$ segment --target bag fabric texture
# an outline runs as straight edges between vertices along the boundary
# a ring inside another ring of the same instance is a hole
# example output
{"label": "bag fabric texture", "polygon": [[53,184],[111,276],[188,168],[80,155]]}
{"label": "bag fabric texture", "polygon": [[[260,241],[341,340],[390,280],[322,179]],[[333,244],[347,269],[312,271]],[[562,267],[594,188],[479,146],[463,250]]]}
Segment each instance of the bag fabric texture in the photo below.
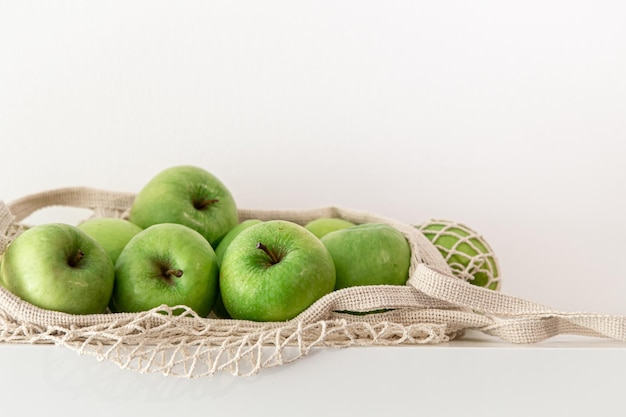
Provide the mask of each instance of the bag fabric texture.
{"label": "bag fabric texture", "polygon": [[[456,276],[440,252],[417,227],[371,213],[337,207],[324,207],[304,210],[263,210],[239,209],[240,221],[255,218],[263,220],[281,219],[303,224],[318,217],[338,217],[357,223],[384,223],[393,226],[405,236],[411,247],[411,262],[407,284],[403,286],[375,286],[353,287],[335,291],[320,299],[295,318],[285,322],[260,322],[199,316],[184,306],[164,306],[140,313],[109,313],[86,315],[74,315],[38,308],[0,287],[0,343],[54,344],[103,361],[113,362],[123,369],[187,378],[205,377],[224,372],[240,376],[254,375],[261,370],[289,363],[304,357],[317,348],[435,344],[449,342],[461,336],[468,330],[476,330],[512,343],[536,343],[560,334],[591,336],[626,341],[626,316],[579,312],[561,312],[547,306],[470,284]],[[93,212],[92,217],[126,217],[136,194],[80,187],[51,190],[27,196],[6,204],[0,200],[0,257],[14,239],[28,227],[27,218],[36,211],[55,206],[86,208]],[[385,310],[379,313],[354,315],[344,311],[367,312]],[[174,316],[173,311],[180,307],[186,311]]]}

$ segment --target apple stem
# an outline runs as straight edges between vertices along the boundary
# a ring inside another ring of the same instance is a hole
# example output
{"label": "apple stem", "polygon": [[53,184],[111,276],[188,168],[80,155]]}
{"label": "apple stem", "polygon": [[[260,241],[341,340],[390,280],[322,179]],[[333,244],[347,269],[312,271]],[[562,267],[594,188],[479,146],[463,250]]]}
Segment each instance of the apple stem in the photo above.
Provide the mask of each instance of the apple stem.
{"label": "apple stem", "polygon": [[165,270],[165,275],[168,276],[168,277],[173,275],[174,276],[178,278],[179,278],[183,275],[183,271],[179,269],[170,269],[166,271]]}
{"label": "apple stem", "polygon": [[85,254],[81,249],[78,249],[76,253],[68,260],[69,265],[72,267],[74,267],[84,258]]}
{"label": "apple stem", "polygon": [[277,264],[280,260],[276,255],[275,253],[270,250],[267,246],[260,242],[256,244],[256,248],[259,249],[263,250],[269,257],[270,258],[270,262],[272,265]]}
{"label": "apple stem", "polygon": [[199,210],[203,210],[210,205],[219,202],[219,199],[206,199],[204,200],[198,201],[194,201],[194,207]]}

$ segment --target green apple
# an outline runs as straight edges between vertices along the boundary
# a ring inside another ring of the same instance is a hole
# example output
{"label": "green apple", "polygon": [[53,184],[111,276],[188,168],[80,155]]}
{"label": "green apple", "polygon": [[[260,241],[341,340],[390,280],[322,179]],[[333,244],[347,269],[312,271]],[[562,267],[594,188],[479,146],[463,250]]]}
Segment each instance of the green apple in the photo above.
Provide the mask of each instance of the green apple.
{"label": "green apple", "polygon": [[494,290],[500,290],[499,267],[495,256],[486,240],[476,232],[467,226],[447,220],[432,220],[416,227],[435,245],[450,267],[454,275],[469,282],[474,285]]}
{"label": "green apple", "polygon": [[129,220],[144,229],[155,224],[164,223],[175,223],[187,226],[197,231],[209,241],[214,248],[229,230],[238,224],[238,213],[235,201],[229,190],[219,179],[209,172],[199,167],[191,166],[174,166],[161,171],[155,176],[138,192],[129,212]]}
{"label": "green apple", "polygon": [[[136,312],[148,310],[164,304],[170,306],[185,305],[203,317],[207,316],[213,307],[218,291],[218,265],[214,251],[206,239],[200,234],[187,226],[171,223],[161,223],[149,227],[137,234],[129,241],[120,254],[115,265],[115,284],[111,300],[112,310],[119,312]],[[175,310],[174,314],[180,314],[183,310]]]}
{"label": "green apple", "polygon": [[73,314],[97,314],[104,313],[112,293],[114,282],[114,266],[108,254],[93,238],[75,226],[63,223],[47,223],[32,227],[21,234],[6,248],[0,267],[0,283],[8,290],[24,300],[40,308]]}
{"label": "green apple", "polygon": [[292,222],[281,220],[271,220],[254,225],[243,231],[232,241],[224,254],[220,272],[220,287],[223,302],[229,314],[236,319],[259,321],[283,321],[292,319],[316,301],[333,290],[335,283],[335,269],[331,256],[318,238],[302,226]]}
{"label": "green apple", "polygon": [[319,238],[321,238],[327,234],[333,231],[338,230],[349,227],[355,226],[355,223],[349,221],[341,218],[335,218],[325,217],[313,220],[307,223],[304,227],[306,228]]}
{"label": "green apple", "polygon": [[143,229],[128,220],[117,218],[110,218],[104,217],[102,218],[91,218],[79,224],[77,227],[85,232],[93,238],[106,250],[114,264],[122,250],[131,238]]}
{"label": "green apple", "polygon": [[402,233],[390,225],[375,223],[366,223],[332,232],[324,236],[321,240],[332,256],[336,270],[336,282],[335,289],[339,289],[353,286],[374,285],[403,285],[407,282],[411,253],[410,246]]}

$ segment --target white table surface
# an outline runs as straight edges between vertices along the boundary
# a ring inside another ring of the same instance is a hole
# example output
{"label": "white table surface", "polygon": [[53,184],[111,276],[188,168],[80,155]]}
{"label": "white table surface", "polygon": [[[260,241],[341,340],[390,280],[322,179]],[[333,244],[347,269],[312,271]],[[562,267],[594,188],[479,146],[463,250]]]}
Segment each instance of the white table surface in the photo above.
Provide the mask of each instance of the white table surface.
{"label": "white table surface", "polygon": [[[304,208],[337,205],[371,212],[415,224],[437,217],[460,221],[481,232],[494,249],[502,267],[503,292],[562,310],[626,315],[626,167],[626,82],[626,3],[619,1],[586,2],[557,0],[520,2],[462,1],[217,1],[42,1],[0,2],[0,199],[7,201],[52,188],[80,185],[135,193],[157,171],[175,164],[201,165],[221,178],[244,208]],[[244,379],[224,375],[192,381],[132,373],[58,347],[0,345],[0,397],[3,410],[24,407],[40,414],[95,416],[100,415],[356,415],[528,416],[623,415],[625,343],[593,339],[560,337],[535,345],[517,347],[473,333],[463,340],[436,346],[321,350],[293,364]],[[35,215],[33,221],[80,221],[87,212],[53,209]]]}
{"label": "white table surface", "polygon": [[383,415],[400,412],[434,416],[466,415],[502,416],[618,415],[623,406],[623,367],[626,362],[626,343],[584,338],[560,336],[532,346],[518,346],[500,342],[484,335],[470,332],[464,339],[440,345],[335,349],[319,349],[291,364],[264,370],[255,376],[239,377],[224,373],[196,379],[165,377],[160,374],[141,374],[55,346],[0,346],[0,394],[4,404],[59,410],[59,414],[75,416],[88,414],[93,416],[138,413],[145,415],[183,415],[208,412],[224,415],[293,415],[308,416],[331,415]]}

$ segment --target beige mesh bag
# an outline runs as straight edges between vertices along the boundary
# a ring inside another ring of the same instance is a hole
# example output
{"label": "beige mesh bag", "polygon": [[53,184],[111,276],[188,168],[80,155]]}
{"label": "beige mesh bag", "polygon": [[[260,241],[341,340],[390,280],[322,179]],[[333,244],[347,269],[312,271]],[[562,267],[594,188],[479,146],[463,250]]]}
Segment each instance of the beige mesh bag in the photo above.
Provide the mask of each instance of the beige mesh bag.
{"label": "beige mesh bag", "polygon": [[[187,307],[182,315],[173,315],[172,310],[178,306],[164,306],[140,313],[108,313],[92,315],[73,315],[40,309],[26,302],[0,287],[0,343],[52,344],[68,348],[82,355],[90,355],[101,361],[111,361],[123,369],[189,378],[209,376],[222,372],[245,376],[304,357],[315,348],[360,346],[415,345],[448,342],[463,335],[466,330],[477,330],[513,343],[535,343],[560,334],[569,334],[607,338],[626,341],[626,317],[600,314],[556,311],[549,307],[470,284],[460,277],[464,270],[454,271],[437,248],[419,228],[369,213],[334,207],[306,210],[239,210],[240,218],[283,219],[303,224],[317,217],[340,217],[357,223],[378,222],[392,225],[406,236],[413,251],[407,286],[377,286],[348,288],[328,294],[291,321],[262,323],[238,320],[199,317]],[[25,230],[27,218],[36,211],[53,205],[92,209],[94,217],[126,217],[135,194],[83,188],[64,188],[27,196],[7,204],[0,202],[0,256],[15,237]],[[370,312],[376,310],[386,310],[382,313],[362,315],[347,314],[340,311]]]}

